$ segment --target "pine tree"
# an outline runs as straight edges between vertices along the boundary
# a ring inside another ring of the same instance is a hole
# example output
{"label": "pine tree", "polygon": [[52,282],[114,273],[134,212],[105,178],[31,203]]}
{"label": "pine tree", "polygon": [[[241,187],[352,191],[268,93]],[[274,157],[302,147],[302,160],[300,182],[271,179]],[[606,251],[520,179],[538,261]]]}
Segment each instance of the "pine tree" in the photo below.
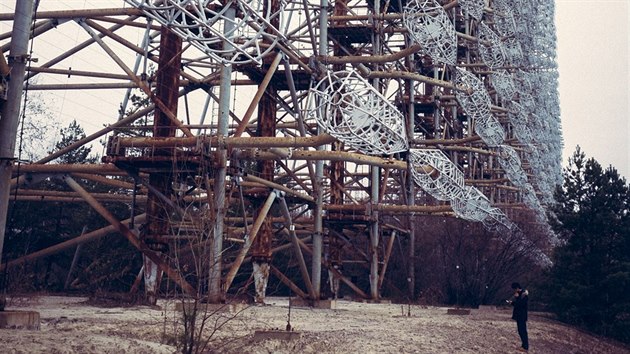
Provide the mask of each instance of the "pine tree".
{"label": "pine tree", "polygon": [[614,337],[630,343],[630,267],[630,187],[612,166],[605,169],[593,158],[587,159],[585,153],[578,147],[569,162],[569,166],[565,169],[563,186],[556,191],[556,203],[554,211],[557,218],[554,227],[564,243],[555,252],[554,266],[550,274],[550,305],[561,320],[584,327],[595,332]]}
{"label": "pine tree", "polygon": [[[6,260],[12,260],[78,236],[82,233],[84,226],[88,232],[109,225],[106,221],[86,203],[80,202],[21,201],[17,200],[10,202],[10,220],[5,249]],[[104,238],[87,244],[83,247],[78,265],[80,272],[76,272],[79,280],[71,288],[85,290],[128,290],[133,280],[141,259],[136,251],[123,236],[113,234]],[[30,291],[35,290],[58,291],[63,289],[68,268],[73,257],[74,249],[69,249],[44,258],[38,259],[28,264],[21,270],[11,270],[9,277],[9,289],[13,291]],[[91,146],[81,146],[65,154],[56,160],[58,163],[77,164],[95,163],[99,158],[91,156]],[[65,128],[60,130],[61,138],[55,145],[55,151],[62,149],[85,137],[84,129],[74,120]],[[28,188],[37,190],[60,191],[72,192],[70,188],[58,178],[52,177],[41,180]],[[116,188],[96,183],[87,179],[75,178],[87,191],[103,193],[125,193]],[[128,205],[119,203],[103,203],[106,208],[121,220],[129,216]]]}
{"label": "pine tree", "polygon": [[[60,130],[61,140],[55,144],[55,149],[60,150],[69,146],[75,142],[86,137],[85,133],[82,127],[74,120],[69,125],[69,126]],[[91,147],[84,145],[73,150],[58,158],[58,162],[64,164],[69,164],[74,163],[79,164],[90,163],[94,163],[99,159],[96,157],[90,157]]]}

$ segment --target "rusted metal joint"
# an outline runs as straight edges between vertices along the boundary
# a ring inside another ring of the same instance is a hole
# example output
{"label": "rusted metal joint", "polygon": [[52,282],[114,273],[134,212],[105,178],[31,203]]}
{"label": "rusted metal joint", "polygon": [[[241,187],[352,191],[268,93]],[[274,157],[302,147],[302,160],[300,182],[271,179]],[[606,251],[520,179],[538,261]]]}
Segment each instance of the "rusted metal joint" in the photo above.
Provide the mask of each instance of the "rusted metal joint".
{"label": "rusted metal joint", "polygon": [[207,139],[206,135],[196,136],[195,146],[193,147],[193,151],[204,156],[208,156],[210,154],[211,148],[211,139]]}
{"label": "rusted metal joint", "polygon": [[31,59],[30,55],[26,54],[21,54],[23,55],[10,55],[7,57],[8,61],[8,63],[10,66],[16,63],[26,64],[29,60],[35,62],[39,61],[35,58],[36,59]]}
{"label": "rusted metal joint", "polygon": [[4,157],[0,156],[0,164],[12,164],[18,159],[15,157]]}
{"label": "rusted metal joint", "polygon": [[120,147],[120,137],[116,136],[110,136],[107,142],[106,149],[106,155],[109,156],[119,156],[124,155],[125,151],[125,149]]}
{"label": "rusted metal joint", "polygon": [[227,146],[226,137],[221,135],[220,135],[218,136],[217,137],[217,150],[227,150]]}

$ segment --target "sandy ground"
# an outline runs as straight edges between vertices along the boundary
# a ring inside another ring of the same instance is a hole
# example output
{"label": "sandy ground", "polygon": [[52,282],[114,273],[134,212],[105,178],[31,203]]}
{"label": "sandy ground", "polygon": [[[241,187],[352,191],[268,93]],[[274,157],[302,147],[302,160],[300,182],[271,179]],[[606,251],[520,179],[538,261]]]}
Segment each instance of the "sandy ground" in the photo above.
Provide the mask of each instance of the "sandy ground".
{"label": "sandy ground", "polygon": [[[206,333],[216,327],[214,323],[223,324],[211,338],[206,353],[388,353],[516,353],[519,342],[515,324],[510,318],[510,309],[492,309],[472,310],[471,315],[448,315],[447,308],[365,303],[342,300],[337,301],[336,309],[316,309],[304,307],[290,307],[290,325],[302,337],[289,341],[274,339],[256,340],[253,335],[256,330],[286,329],[289,312],[288,298],[268,298],[266,306],[241,307],[240,312],[220,311],[212,314],[206,322]],[[181,312],[175,310],[176,302],[160,301],[155,309],[145,306],[123,307],[108,307],[87,305],[86,298],[69,297],[39,296],[12,300],[8,310],[34,310],[41,314],[41,327],[39,331],[0,329],[0,353],[173,353],[178,350],[174,344]],[[529,329],[531,353],[630,353],[630,349],[626,346],[581,332],[552,320],[543,314],[530,313]]]}

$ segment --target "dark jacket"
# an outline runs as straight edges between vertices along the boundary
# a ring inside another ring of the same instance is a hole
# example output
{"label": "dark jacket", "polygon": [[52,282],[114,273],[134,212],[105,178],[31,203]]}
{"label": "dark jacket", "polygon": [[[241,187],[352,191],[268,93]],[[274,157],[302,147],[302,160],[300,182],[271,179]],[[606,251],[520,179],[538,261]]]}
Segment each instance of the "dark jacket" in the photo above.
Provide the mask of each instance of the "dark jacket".
{"label": "dark jacket", "polygon": [[527,321],[528,311],[528,294],[526,290],[518,290],[518,296],[514,296],[512,303],[513,308],[513,312],[512,319],[523,322]]}

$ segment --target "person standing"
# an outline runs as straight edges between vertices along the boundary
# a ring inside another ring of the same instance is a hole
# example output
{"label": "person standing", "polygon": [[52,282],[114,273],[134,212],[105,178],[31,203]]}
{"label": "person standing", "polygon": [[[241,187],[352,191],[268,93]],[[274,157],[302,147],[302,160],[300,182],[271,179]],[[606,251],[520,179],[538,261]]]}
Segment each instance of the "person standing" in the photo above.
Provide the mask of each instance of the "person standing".
{"label": "person standing", "polygon": [[528,291],[522,288],[518,282],[513,282],[511,287],[514,291],[513,299],[509,300],[513,307],[512,319],[516,321],[517,325],[517,330],[522,343],[519,349],[520,351],[527,352],[529,349],[527,326],[526,326],[528,314]]}

